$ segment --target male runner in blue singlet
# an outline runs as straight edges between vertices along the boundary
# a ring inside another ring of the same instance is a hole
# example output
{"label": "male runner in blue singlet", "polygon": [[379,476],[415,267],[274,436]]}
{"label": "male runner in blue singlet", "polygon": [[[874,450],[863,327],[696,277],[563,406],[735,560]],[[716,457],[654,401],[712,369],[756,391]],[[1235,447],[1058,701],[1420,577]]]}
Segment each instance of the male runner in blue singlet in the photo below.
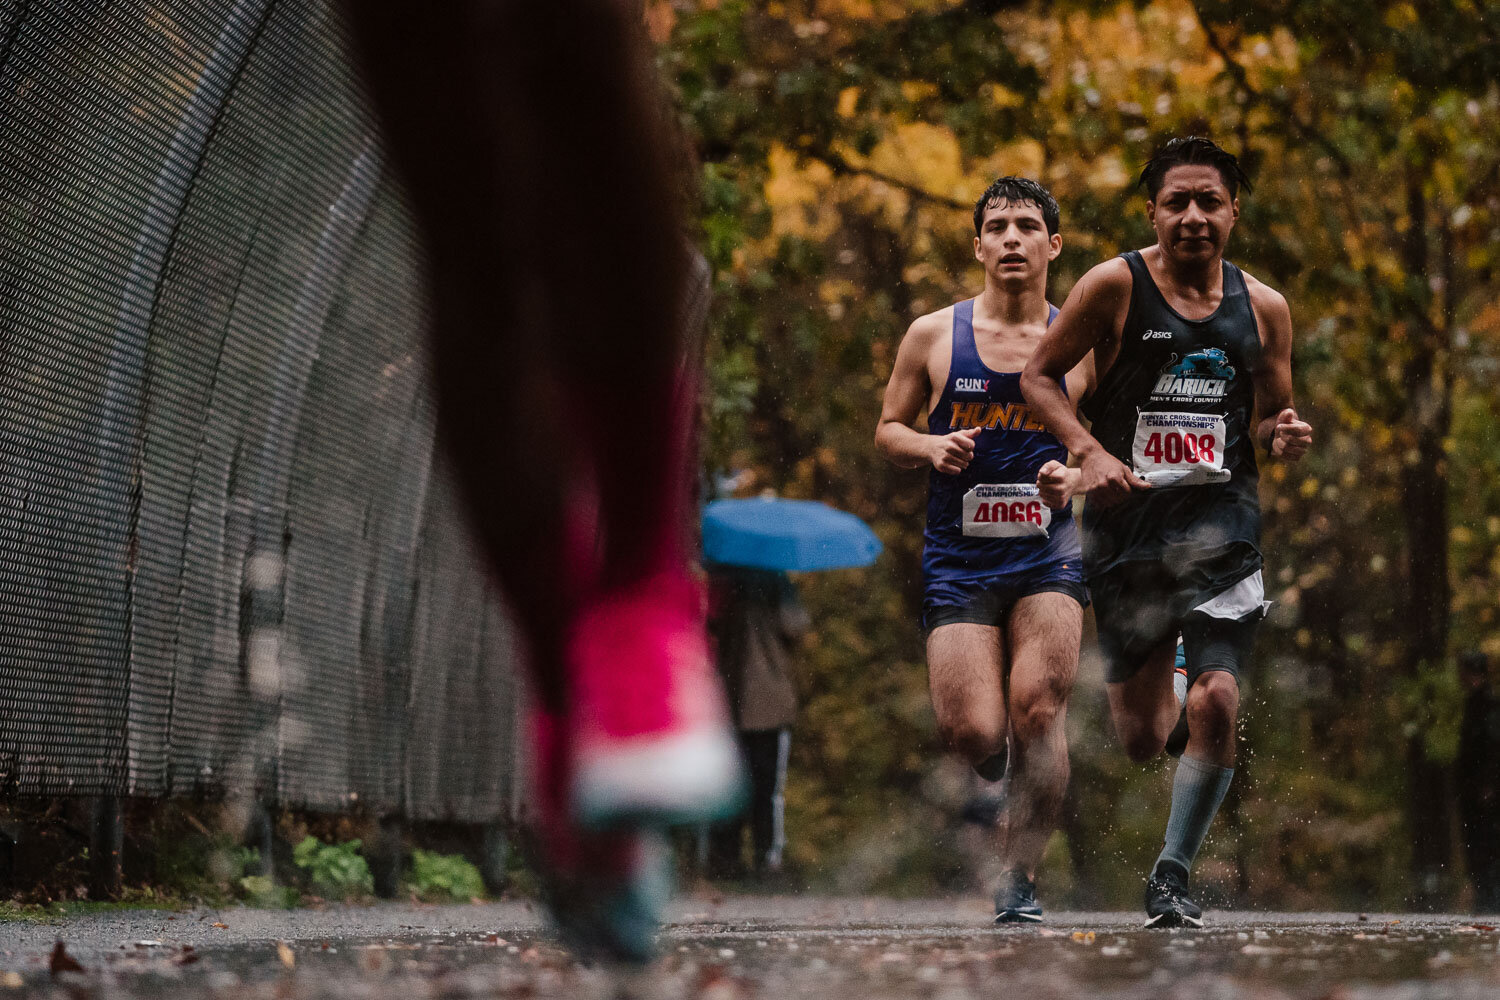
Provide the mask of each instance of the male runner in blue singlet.
{"label": "male runner in blue singlet", "polygon": [[[1187,742],[1176,772],[1164,847],[1146,884],[1147,926],[1202,926],[1201,910],[1187,895],[1188,872],[1233,776],[1239,673],[1249,665],[1256,630],[1264,612],[1256,445],[1289,462],[1299,459],[1311,444],[1312,430],[1293,410],[1290,312],[1282,296],[1222,258],[1239,211],[1238,188],[1250,185],[1235,157],[1205,138],[1172,139],[1150,159],[1141,178],[1158,244],[1097,265],[1080,280],[1022,376],[1025,397],[1081,463],[1076,470],[1049,463],[1038,482],[1049,504],[1084,492],[1083,556],[1095,609],[1114,725],[1129,756],[1141,762],[1161,752],[1181,713],[1173,689],[1173,654],[1181,633],[1187,673]],[[1092,434],[1080,424],[1062,380],[1080,360],[1093,353],[1099,384],[1082,411],[1092,420]]]}
{"label": "male runner in blue singlet", "polygon": [[[877,446],[899,467],[931,467],[924,558],[924,617],[932,700],[942,738],[988,780],[999,780],[1006,772],[1008,734],[1012,755],[1006,822],[1000,828],[1000,854],[1005,873],[996,895],[996,922],[1041,921],[1042,911],[1035,898],[1035,869],[1060,812],[1069,774],[1064,717],[1076,670],[1084,604],[1078,533],[1069,511],[1045,508],[1035,485],[1044,463],[1067,458],[1066,448],[1033,417],[1019,390],[1020,373],[1056,312],[1046,300],[1047,265],[1061,251],[1058,205],[1045,188],[1030,180],[1006,176],[993,183],[976,204],[974,252],[985,273],[981,295],[916,319],[900,345],[876,434]],[[1066,378],[1072,400],[1087,392],[1090,367],[1081,357]],[[911,427],[921,413],[927,415],[926,433]]]}

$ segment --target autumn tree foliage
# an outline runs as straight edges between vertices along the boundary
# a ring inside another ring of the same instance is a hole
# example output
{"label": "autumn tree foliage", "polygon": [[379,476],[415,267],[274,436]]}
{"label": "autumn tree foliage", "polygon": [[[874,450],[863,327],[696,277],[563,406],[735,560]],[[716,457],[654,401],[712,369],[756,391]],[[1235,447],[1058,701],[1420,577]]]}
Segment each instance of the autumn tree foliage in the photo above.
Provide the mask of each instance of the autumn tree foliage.
{"label": "autumn tree foliage", "polygon": [[[1496,391],[1500,330],[1495,274],[1500,238],[1500,3],[1235,0],[1040,3],[854,0],[655,0],[645,12],[701,171],[699,240],[715,271],[716,301],[710,334],[709,462],[718,470],[750,469],[755,487],[826,500],[870,519],[889,546],[876,568],[806,580],[821,628],[807,655],[806,708],[793,761],[793,860],[826,877],[922,886],[953,875],[948,811],[959,777],[937,764],[916,618],[925,476],[886,467],[870,441],[898,338],[915,316],[977,291],[980,279],[970,251],[972,201],[995,175],[1018,172],[1046,182],[1063,206],[1064,253],[1052,270],[1054,302],[1096,261],[1151,241],[1134,175],[1156,143],[1173,134],[1208,133],[1242,157],[1255,177],[1229,256],[1287,294],[1298,333],[1295,363],[1299,406],[1319,429],[1317,451],[1297,469],[1271,465],[1263,481],[1269,594],[1277,601],[1250,686],[1244,776],[1212,841],[1205,873],[1223,896],[1281,905],[1455,900],[1461,890],[1450,794],[1460,695],[1452,662],[1467,648],[1499,653],[1500,485]],[[1075,764],[1072,815],[1048,862],[1053,881],[1072,879],[1080,901],[1133,902],[1165,808],[1163,773],[1126,765],[1107,724],[1098,670],[1085,660],[1070,728]]]}

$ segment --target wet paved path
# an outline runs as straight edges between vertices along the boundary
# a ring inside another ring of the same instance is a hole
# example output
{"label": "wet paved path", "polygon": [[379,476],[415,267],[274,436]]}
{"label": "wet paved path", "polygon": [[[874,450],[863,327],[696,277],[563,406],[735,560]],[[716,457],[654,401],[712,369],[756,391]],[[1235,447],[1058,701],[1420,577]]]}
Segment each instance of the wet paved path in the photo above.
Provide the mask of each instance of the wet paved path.
{"label": "wet paved path", "polygon": [[[694,1000],[838,1000],[1096,997],[1201,1000],[1286,997],[1325,1000],[1500,997],[1500,930],[1492,919],[1452,916],[1212,912],[1204,931],[1144,931],[1137,913],[1057,913],[1042,928],[992,928],[982,901],[906,901],[763,897],[680,901],[662,938],[662,958],[645,971],[625,977],[578,963],[550,941],[536,909],[519,903],[442,907],[397,906],[343,907],[288,912],[238,909],[181,913],[106,913],[49,924],[0,923],[0,996],[223,998],[417,1000],[469,997],[631,997]],[[50,972],[50,955],[59,939],[83,972]]]}

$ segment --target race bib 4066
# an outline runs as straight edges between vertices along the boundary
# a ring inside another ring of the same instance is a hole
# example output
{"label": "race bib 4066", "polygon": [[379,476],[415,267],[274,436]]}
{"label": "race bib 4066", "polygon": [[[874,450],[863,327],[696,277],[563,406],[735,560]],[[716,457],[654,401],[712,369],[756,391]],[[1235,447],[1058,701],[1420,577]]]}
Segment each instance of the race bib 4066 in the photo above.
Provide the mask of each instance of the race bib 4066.
{"label": "race bib 4066", "polygon": [[1038,488],[1033,484],[979,484],[972,489],[963,497],[963,534],[969,536],[992,537],[1046,537],[1053,512],[1040,501]]}
{"label": "race bib 4066", "polygon": [[1137,474],[1154,486],[1197,485],[1229,481],[1231,473],[1223,469],[1226,426],[1224,417],[1220,415],[1157,411],[1144,411],[1139,414],[1133,448],[1133,461]]}

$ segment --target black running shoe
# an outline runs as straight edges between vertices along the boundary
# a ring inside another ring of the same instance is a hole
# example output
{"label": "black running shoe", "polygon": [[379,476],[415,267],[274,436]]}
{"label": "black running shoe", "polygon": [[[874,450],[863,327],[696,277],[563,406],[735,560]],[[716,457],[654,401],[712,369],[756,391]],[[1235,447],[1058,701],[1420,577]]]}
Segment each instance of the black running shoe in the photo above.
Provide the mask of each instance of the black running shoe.
{"label": "black running shoe", "polygon": [[1145,906],[1148,918],[1144,925],[1148,928],[1203,927],[1202,909],[1187,896],[1187,872],[1178,864],[1163,860],[1149,878],[1145,895]]}
{"label": "black running shoe", "polygon": [[1036,898],[1034,881],[1018,871],[1003,872],[995,897],[995,924],[1016,923],[1040,923],[1042,919],[1042,909]]}
{"label": "black running shoe", "polygon": [[1003,793],[975,795],[965,802],[960,812],[961,822],[975,825],[985,829],[992,829],[998,825],[1005,811],[1006,799]]}
{"label": "black running shoe", "polygon": [[1008,768],[1008,745],[1002,745],[998,751],[985,759],[973,765],[973,769],[983,780],[993,783],[1002,781],[1006,776]]}
{"label": "black running shoe", "polygon": [[1008,753],[1003,746],[1000,751],[974,766],[975,773],[986,782],[987,786],[976,791],[964,804],[960,816],[962,822],[974,824],[986,828],[994,828],[999,824],[1004,814],[1008,795],[1008,781],[1006,773]]}

